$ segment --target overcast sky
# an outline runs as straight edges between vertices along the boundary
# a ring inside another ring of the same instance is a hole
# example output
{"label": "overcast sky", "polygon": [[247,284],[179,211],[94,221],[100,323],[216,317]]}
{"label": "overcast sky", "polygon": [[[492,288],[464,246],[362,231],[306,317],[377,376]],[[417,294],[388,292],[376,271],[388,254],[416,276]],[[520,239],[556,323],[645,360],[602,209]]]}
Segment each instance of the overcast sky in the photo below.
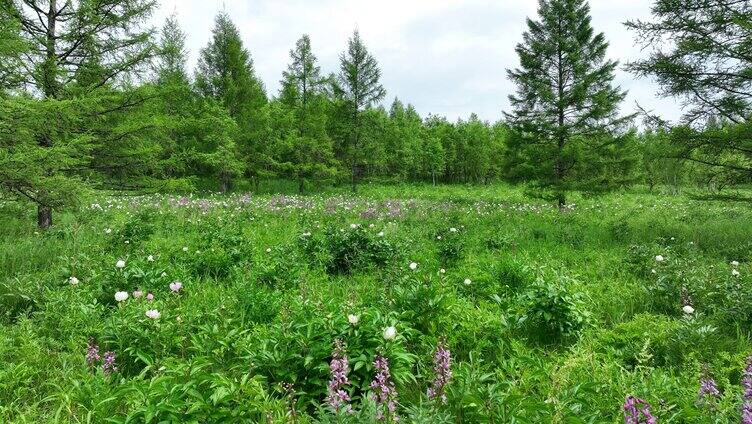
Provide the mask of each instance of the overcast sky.
{"label": "overcast sky", "polygon": [[[386,105],[396,96],[406,103],[412,103],[423,117],[432,112],[450,119],[465,118],[475,111],[484,120],[497,121],[508,104],[507,97],[515,88],[507,79],[505,69],[515,67],[519,64],[514,48],[521,39],[526,16],[536,16],[537,0],[177,0],[161,0],[161,5],[154,17],[154,23],[160,26],[168,15],[175,13],[187,36],[189,66],[193,69],[199,51],[210,39],[214,15],[222,9],[227,11],[239,29],[246,47],[251,53],[257,73],[264,83],[269,95],[277,95],[282,72],[289,62],[289,51],[301,34],[308,33],[323,72],[337,71],[339,58],[354,28],[358,28],[368,48],[380,63],[383,84],[387,91]],[[590,0],[594,28],[603,32],[610,43],[609,56],[623,63],[641,54],[632,37],[622,24],[626,20],[650,17],[651,0]],[[626,112],[634,110],[636,102],[668,119],[676,119],[682,113],[675,99],[658,99],[656,86],[647,80],[639,80],[620,69],[617,75],[617,83],[630,92],[621,109]]]}

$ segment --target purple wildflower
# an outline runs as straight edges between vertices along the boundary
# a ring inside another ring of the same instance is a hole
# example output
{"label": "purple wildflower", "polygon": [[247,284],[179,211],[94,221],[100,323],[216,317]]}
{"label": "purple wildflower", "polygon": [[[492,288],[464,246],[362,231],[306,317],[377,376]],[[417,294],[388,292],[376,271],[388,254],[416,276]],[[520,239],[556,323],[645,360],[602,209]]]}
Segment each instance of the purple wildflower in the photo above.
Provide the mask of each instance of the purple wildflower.
{"label": "purple wildflower", "polygon": [[104,353],[102,368],[103,372],[106,376],[116,372],[118,370],[115,363],[115,359],[116,359],[114,351],[108,351]]}
{"label": "purple wildflower", "polygon": [[657,422],[655,417],[651,413],[649,404],[643,400],[632,396],[628,396],[625,401],[623,408],[624,408],[624,420],[625,424],[656,424]]}
{"label": "purple wildflower", "polygon": [[752,424],[752,355],[747,360],[747,365],[743,374],[742,383],[744,390],[744,398],[742,406],[742,424]]}
{"label": "purple wildflower", "polygon": [[380,421],[385,419],[391,416],[392,421],[399,421],[399,416],[395,413],[397,404],[396,400],[397,396],[397,392],[394,384],[391,378],[389,366],[387,358],[377,354],[374,362],[374,366],[377,371],[373,381],[371,382],[370,387],[373,392],[371,395],[371,399],[376,402],[377,411],[376,415],[376,419]]}
{"label": "purple wildflower", "polygon": [[348,377],[349,369],[349,363],[343,343],[339,340],[336,340],[331,362],[330,365],[331,379],[328,385],[328,392],[327,401],[332,409],[337,413],[343,410],[349,413],[353,412],[350,403],[350,394],[345,390],[345,386],[350,384]]}
{"label": "purple wildflower", "polygon": [[443,404],[447,404],[447,397],[445,391],[446,384],[452,379],[451,362],[451,355],[449,349],[446,347],[445,342],[441,341],[438,345],[433,359],[435,376],[433,381],[431,387],[427,389],[427,394],[430,400],[439,398]]}
{"label": "purple wildflower", "polygon": [[717,387],[715,380],[710,375],[706,368],[703,373],[700,379],[700,386],[698,391],[697,402],[698,405],[712,405],[716,399],[721,395]]}
{"label": "purple wildflower", "polygon": [[99,354],[99,347],[96,343],[93,338],[90,338],[87,345],[86,362],[89,367],[93,367],[96,362],[100,361],[101,358]]}

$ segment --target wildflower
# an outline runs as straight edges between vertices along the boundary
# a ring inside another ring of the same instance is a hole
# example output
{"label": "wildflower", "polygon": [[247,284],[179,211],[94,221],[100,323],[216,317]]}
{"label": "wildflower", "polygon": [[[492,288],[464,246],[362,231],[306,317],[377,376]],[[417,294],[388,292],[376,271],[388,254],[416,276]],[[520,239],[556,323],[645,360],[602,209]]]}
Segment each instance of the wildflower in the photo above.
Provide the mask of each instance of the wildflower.
{"label": "wildflower", "polygon": [[373,381],[371,382],[370,387],[373,392],[371,395],[371,399],[376,402],[376,419],[380,421],[391,416],[392,421],[398,421],[399,417],[395,413],[397,404],[396,400],[397,396],[397,392],[394,384],[391,378],[388,359],[378,354],[377,353],[374,363],[376,370],[376,374]]}
{"label": "wildflower", "polygon": [[115,293],[114,297],[117,302],[121,302],[125,301],[128,297],[129,296],[127,292],[123,291],[119,291]]}
{"label": "wildflower", "polygon": [[739,262],[735,260],[730,262],[730,265],[735,268],[739,266]]}
{"label": "wildflower", "polygon": [[353,229],[357,229],[359,226],[359,224],[353,223],[354,224],[350,224],[350,228]]}
{"label": "wildflower", "polygon": [[377,234],[378,237],[382,237],[384,236],[384,232],[382,231]]}
{"label": "wildflower", "polygon": [[451,362],[451,355],[449,349],[446,347],[445,342],[441,341],[438,346],[433,359],[435,376],[431,386],[427,390],[428,398],[432,400],[438,398],[444,404],[448,403],[445,391],[446,384],[452,379]]}
{"label": "wildflower", "polygon": [[454,232],[453,233],[458,231],[457,228],[452,227],[451,229],[450,227],[450,232]]}
{"label": "wildflower", "polygon": [[139,290],[135,290],[132,294],[135,299],[142,297],[143,293],[143,292]]}
{"label": "wildflower", "polygon": [[384,339],[390,341],[395,339],[397,334],[396,328],[394,326],[390,326],[384,329],[383,335]]}
{"label": "wildflower", "polygon": [[467,278],[464,280],[464,284],[467,285],[471,285],[472,282],[471,279]]}
{"label": "wildflower", "polygon": [[76,285],[80,283],[79,279],[74,276],[71,276],[69,279],[69,283],[72,285]]}
{"label": "wildflower", "polygon": [[93,338],[90,338],[87,345],[86,362],[88,366],[92,367],[96,362],[100,361],[101,358],[99,354],[99,346],[95,342]]}
{"label": "wildflower", "polygon": [[154,299],[154,295],[152,293],[148,293],[146,296],[146,298],[147,300],[152,301]]}
{"label": "wildflower", "polygon": [[695,310],[694,309],[691,305],[685,305],[682,309],[682,311],[686,314],[693,314]]}
{"label": "wildflower", "polygon": [[651,413],[649,404],[643,400],[632,396],[628,396],[625,401],[623,408],[624,408],[624,420],[625,424],[656,424],[657,422],[655,417]]}
{"label": "wildflower", "polygon": [[120,269],[124,268],[126,264],[124,260],[121,259],[116,262],[116,267]]}
{"label": "wildflower", "polygon": [[666,259],[661,255],[656,255],[655,257],[655,261],[660,263],[661,262],[662,262]]}
{"label": "wildflower", "polygon": [[412,262],[409,264],[409,268],[412,270],[416,270],[418,266],[418,264],[414,262]]}
{"label": "wildflower", "polygon": [[742,424],[752,424],[752,355],[747,360],[747,365],[744,372],[743,371],[742,384],[744,388],[742,410]]}
{"label": "wildflower", "polygon": [[732,269],[731,273],[733,277],[738,277],[740,276],[740,272],[736,269]]}
{"label": "wildflower", "polygon": [[180,291],[182,288],[182,284],[180,281],[176,281],[169,284],[169,287],[171,291],[176,293]]}
{"label": "wildflower", "polygon": [[346,317],[348,318],[348,322],[352,325],[357,325],[359,321],[359,316],[354,314],[350,314]]}
{"label": "wildflower", "polygon": [[266,251],[268,253],[272,252],[271,251],[271,248],[267,248]]}
{"label": "wildflower", "polygon": [[330,367],[331,378],[328,385],[328,390],[327,401],[330,407],[337,413],[343,410],[349,413],[353,411],[349,403],[351,399],[349,394],[344,387],[350,384],[348,377],[349,369],[349,363],[343,343],[339,340],[336,340],[331,362]]}
{"label": "wildflower", "polygon": [[150,262],[154,262],[154,258],[153,255],[150,255],[147,257],[147,261]]}
{"label": "wildflower", "polygon": [[155,309],[150,309],[152,310],[147,310],[145,313],[146,316],[151,319],[156,319],[160,318],[161,315],[159,311]]}
{"label": "wildflower", "polygon": [[108,351],[104,353],[102,367],[103,372],[105,375],[109,375],[118,371],[115,363],[116,357],[114,351]]}
{"label": "wildflower", "polygon": [[112,229],[111,228],[107,228],[106,230],[105,228],[105,234],[110,234],[112,233]]}
{"label": "wildflower", "polygon": [[188,252],[189,250],[190,249],[186,246],[185,246],[182,248],[183,252]]}
{"label": "wildflower", "polygon": [[445,274],[446,272],[447,271],[443,268],[442,267],[439,271],[440,274]]}
{"label": "wildflower", "polygon": [[699,386],[697,401],[698,405],[702,405],[711,404],[719,397],[720,397],[720,393],[717,387],[715,380],[706,373],[708,372],[703,372],[703,375],[700,380],[700,388]]}

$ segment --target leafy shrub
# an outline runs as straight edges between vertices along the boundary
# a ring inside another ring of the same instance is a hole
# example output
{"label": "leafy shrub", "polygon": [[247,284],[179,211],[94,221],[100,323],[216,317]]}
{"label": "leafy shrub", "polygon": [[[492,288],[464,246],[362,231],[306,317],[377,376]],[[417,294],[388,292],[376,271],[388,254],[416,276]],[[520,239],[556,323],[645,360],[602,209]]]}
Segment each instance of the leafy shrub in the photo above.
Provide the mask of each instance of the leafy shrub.
{"label": "leafy shrub", "polygon": [[580,330],[589,325],[591,320],[591,315],[585,306],[585,297],[581,292],[575,291],[574,280],[564,276],[556,274],[553,279],[546,280],[541,276],[516,299],[516,314],[518,326],[523,329],[537,341],[547,343],[551,343],[574,338]]}
{"label": "leafy shrub", "polygon": [[386,265],[395,254],[395,250],[391,243],[384,237],[379,236],[359,225],[354,227],[344,228],[333,226],[327,229],[322,236],[308,236],[301,238],[301,243],[304,250],[312,259],[317,259],[321,261],[329,274],[350,274],[355,270],[370,267],[377,267]]}

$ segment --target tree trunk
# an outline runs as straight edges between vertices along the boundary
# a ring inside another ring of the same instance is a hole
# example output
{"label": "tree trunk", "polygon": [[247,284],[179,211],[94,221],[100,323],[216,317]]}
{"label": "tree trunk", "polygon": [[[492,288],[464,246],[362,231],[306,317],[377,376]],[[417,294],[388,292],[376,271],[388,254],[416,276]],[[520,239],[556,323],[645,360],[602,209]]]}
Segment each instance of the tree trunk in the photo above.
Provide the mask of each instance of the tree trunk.
{"label": "tree trunk", "polygon": [[49,228],[52,224],[52,210],[50,207],[39,204],[38,209],[37,220],[38,228],[45,229]]}
{"label": "tree trunk", "polygon": [[298,190],[299,188],[299,194],[301,194],[301,195],[305,193],[305,179],[301,177],[300,179],[299,177],[299,185]]}
{"label": "tree trunk", "polygon": [[230,179],[226,174],[222,174],[220,177],[220,192],[223,194],[227,193],[230,189],[231,183]]}

